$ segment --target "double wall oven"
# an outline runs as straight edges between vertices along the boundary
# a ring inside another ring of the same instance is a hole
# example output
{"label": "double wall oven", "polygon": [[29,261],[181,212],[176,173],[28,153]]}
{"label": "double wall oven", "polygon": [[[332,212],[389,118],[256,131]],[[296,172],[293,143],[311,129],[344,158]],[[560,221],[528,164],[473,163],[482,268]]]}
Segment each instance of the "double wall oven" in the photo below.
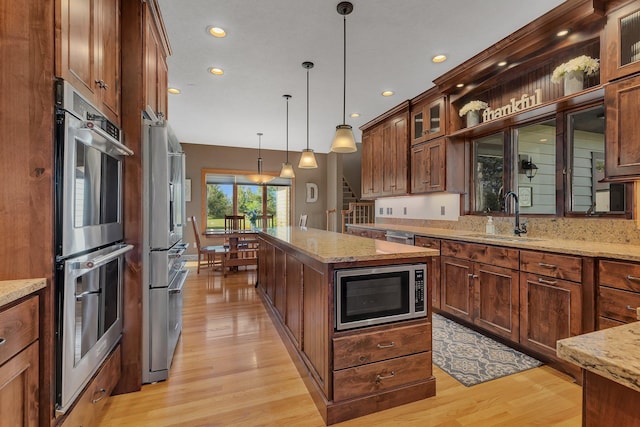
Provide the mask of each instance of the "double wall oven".
{"label": "double wall oven", "polygon": [[56,409],[58,413],[66,412],[119,340],[122,332],[122,301],[124,254],[134,247],[123,243],[123,170],[125,157],[134,153],[123,144],[121,130],[108,120],[66,81],[58,80],[55,85],[56,143],[55,154],[55,244],[56,252],[55,309]]}

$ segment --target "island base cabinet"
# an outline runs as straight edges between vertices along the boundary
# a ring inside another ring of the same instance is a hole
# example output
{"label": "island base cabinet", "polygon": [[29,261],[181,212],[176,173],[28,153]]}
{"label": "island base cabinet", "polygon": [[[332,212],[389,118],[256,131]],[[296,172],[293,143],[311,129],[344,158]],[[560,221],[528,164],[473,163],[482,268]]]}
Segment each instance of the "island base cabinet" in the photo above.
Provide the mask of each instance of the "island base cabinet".
{"label": "island base cabinet", "polygon": [[640,392],[634,390],[589,371],[585,370],[583,375],[583,427],[640,427]]}
{"label": "island base cabinet", "polygon": [[38,342],[34,342],[11,359],[0,368],[0,426],[31,426],[36,427],[38,423]]}

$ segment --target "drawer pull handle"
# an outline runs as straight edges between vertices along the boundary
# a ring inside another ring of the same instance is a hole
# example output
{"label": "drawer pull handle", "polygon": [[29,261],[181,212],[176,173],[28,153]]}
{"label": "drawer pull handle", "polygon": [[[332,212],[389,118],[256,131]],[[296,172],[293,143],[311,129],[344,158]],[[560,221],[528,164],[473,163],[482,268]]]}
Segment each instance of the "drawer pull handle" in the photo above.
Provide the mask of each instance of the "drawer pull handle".
{"label": "drawer pull handle", "polygon": [[432,247],[433,245],[429,243],[422,243],[421,246],[424,247]]}
{"label": "drawer pull handle", "polygon": [[4,337],[0,337],[0,345],[2,345],[6,343],[6,339]]}
{"label": "drawer pull handle", "polygon": [[369,357],[362,355],[364,356],[360,356],[359,359],[360,362],[365,362],[368,358]]}
{"label": "drawer pull handle", "polygon": [[627,280],[634,281],[640,281],[640,277],[636,277],[629,275],[627,276]]}
{"label": "drawer pull handle", "polygon": [[93,399],[92,398],[92,403],[94,404],[100,401],[106,397],[106,390],[103,388],[99,389],[100,397]]}
{"label": "drawer pull handle", "polygon": [[547,280],[540,278],[538,278],[538,282],[541,283],[549,285],[556,285],[557,283],[557,281],[553,280]]}
{"label": "drawer pull handle", "polygon": [[385,376],[380,374],[377,374],[376,379],[376,383],[380,383],[382,380],[389,379],[393,378],[395,376],[395,372],[391,370],[390,374]]}
{"label": "drawer pull handle", "polygon": [[628,306],[627,304],[626,309],[630,311],[634,311],[635,313],[636,309],[636,308],[629,305]]}
{"label": "drawer pull handle", "polygon": [[542,267],[550,269],[554,269],[558,267],[557,266],[552,264],[542,263],[544,262],[539,262],[538,265]]}
{"label": "drawer pull handle", "polygon": [[478,277],[478,275],[472,274],[468,274],[468,277],[471,279],[477,279]]}
{"label": "drawer pull handle", "polygon": [[395,343],[393,341],[389,343],[391,344],[382,345],[384,344],[377,344],[377,348],[382,349],[395,347]]}

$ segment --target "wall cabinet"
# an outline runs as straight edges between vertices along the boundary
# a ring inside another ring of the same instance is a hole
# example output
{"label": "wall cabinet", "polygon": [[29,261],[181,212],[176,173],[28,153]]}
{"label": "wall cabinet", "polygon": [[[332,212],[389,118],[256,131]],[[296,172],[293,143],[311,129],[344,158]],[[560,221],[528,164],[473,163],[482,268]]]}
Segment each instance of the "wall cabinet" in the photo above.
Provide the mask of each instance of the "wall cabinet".
{"label": "wall cabinet", "polygon": [[414,102],[412,100],[411,109],[411,145],[417,144],[445,135],[446,131],[445,100],[444,96],[439,96],[434,99],[430,98]]}
{"label": "wall cabinet", "polygon": [[168,92],[168,69],[166,60],[168,52],[159,33],[158,26],[152,13],[147,13],[145,19],[146,23],[145,40],[146,57],[145,90],[147,103],[153,110],[156,114],[160,114],[168,118],[167,100]]}
{"label": "wall cabinet", "polygon": [[603,81],[610,81],[636,73],[640,71],[640,2],[634,1],[629,4],[608,14],[603,36],[604,44],[601,73],[603,76]]}
{"label": "wall cabinet", "polygon": [[517,342],[519,334],[519,312],[518,251],[514,249],[460,242],[442,241],[441,248],[441,309],[496,334]]}
{"label": "wall cabinet", "polygon": [[598,281],[597,310],[598,314],[597,325],[598,329],[603,329],[637,321],[636,308],[640,306],[640,264],[619,261],[601,260],[598,267]]}
{"label": "wall cabinet", "polygon": [[409,160],[408,125],[408,103],[404,103],[389,112],[382,118],[376,119],[374,123],[363,127],[362,144],[361,194],[363,199],[371,199],[381,196],[404,195],[408,193],[408,164]]}
{"label": "wall cabinet", "polygon": [[530,251],[520,251],[520,343],[539,352],[555,357],[557,340],[583,333],[582,322],[582,259],[578,257]]}
{"label": "wall cabinet", "polygon": [[0,337],[2,341],[0,348],[0,411],[1,417],[0,424],[8,426],[38,426],[39,394],[39,298],[34,296],[12,307],[0,311]]}
{"label": "wall cabinet", "polygon": [[119,124],[120,118],[120,2],[116,0],[61,0],[59,18],[60,31],[56,45],[61,49],[56,58],[56,74],[68,81],[107,116],[111,120]]}
{"label": "wall cabinet", "polygon": [[623,180],[631,180],[640,176],[640,123],[637,119],[637,107],[640,103],[640,75],[612,83],[605,87],[606,127],[606,153],[605,160],[606,164],[605,171],[607,178]]}
{"label": "wall cabinet", "polygon": [[412,147],[411,154],[411,193],[425,193],[445,191],[445,160],[446,151],[445,138]]}

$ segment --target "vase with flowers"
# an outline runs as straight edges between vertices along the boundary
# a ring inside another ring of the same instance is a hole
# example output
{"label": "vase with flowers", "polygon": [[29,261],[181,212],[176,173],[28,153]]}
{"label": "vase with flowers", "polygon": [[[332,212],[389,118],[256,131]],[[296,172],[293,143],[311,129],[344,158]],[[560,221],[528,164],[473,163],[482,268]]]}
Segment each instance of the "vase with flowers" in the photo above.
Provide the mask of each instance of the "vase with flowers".
{"label": "vase with flowers", "polygon": [[252,231],[253,230],[257,229],[257,220],[260,215],[258,211],[254,209],[247,212],[246,215],[248,217],[251,227]]}
{"label": "vase with flowers", "polygon": [[551,81],[554,83],[559,83],[564,80],[564,95],[566,96],[583,90],[584,86],[584,76],[590,76],[595,74],[599,69],[599,59],[595,59],[585,55],[583,55],[572,59],[556,67],[552,74]]}
{"label": "vase with flowers", "polygon": [[485,101],[475,100],[469,102],[462,107],[459,111],[459,116],[462,117],[466,115],[466,127],[471,127],[479,124],[480,120],[480,110],[487,109],[488,105]]}

